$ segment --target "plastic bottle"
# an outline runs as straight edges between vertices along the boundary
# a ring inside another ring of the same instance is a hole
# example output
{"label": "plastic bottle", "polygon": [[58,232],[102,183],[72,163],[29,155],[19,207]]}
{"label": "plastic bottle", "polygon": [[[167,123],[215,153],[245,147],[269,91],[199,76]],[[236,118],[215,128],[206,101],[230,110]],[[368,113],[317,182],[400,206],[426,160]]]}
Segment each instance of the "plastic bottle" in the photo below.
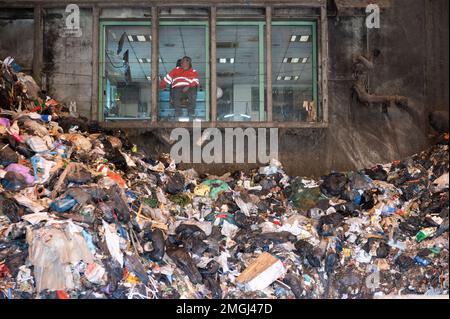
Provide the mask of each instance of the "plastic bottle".
{"label": "plastic bottle", "polygon": [[50,115],[41,115],[41,120],[45,122],[50,122],[52,118],[52,116]]}
{"label": "plastic bottle", "polygon": [[414,259],[415,261],[418,265],[426,267],[427,266],[431,264],[431,261],[427,259],[423,258],[419,256],[416,256]]}
{"label": "plastic bottle", "polygon": [[433,228],[425,228],[418,232],[418,233],[416,236],[416,241],[420,243],[421,242],[428,238],[432,237],[434,235],[435,231],[435,229]]}
{"label": "plastic bottle", "polygon": [[77,203],[77,202],[74,198],[70,196],[66,196],[65,198],[57,200],[52,203],[51,202],[50,208],[55,211],[62,213],[68,211],[74,207]]}

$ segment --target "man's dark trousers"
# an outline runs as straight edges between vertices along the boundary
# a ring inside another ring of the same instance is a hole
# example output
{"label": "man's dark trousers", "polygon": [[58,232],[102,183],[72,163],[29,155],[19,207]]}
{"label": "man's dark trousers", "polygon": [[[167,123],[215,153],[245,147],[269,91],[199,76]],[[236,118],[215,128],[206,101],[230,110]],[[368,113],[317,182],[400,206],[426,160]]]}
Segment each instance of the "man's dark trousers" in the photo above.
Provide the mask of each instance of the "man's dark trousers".
{"label": "man's dark trousers", "polygon": [[191,116],[194,115],[194,110],[196,105],[197,91],[197,87],[191,87],[186,91],[188,92],[183,92],[183,87],[176,87],[171,89],[172,96],[173,106],[174,107],[176,112],[176,116],[181,116],[182,101],[187,98],[187,102],[186,106],[188,110],[188,114]]}

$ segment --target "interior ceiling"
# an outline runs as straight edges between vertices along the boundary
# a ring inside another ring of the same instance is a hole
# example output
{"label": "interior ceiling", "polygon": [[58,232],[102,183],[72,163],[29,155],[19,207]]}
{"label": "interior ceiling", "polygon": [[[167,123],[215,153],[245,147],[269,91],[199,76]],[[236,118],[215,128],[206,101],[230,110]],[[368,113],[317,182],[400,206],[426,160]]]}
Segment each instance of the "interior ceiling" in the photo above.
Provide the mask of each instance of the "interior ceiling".
{"label": "interior ceiling", "polygon": [[[235,63],[217,63],[218,84],[223,86],[253,84],[257,85],[259,72],[258,56],[259,52],[257,26],[217,26],[217,43],[223,43],[217,49],[217,58],[234,58]],[[298,86],[311,86],[312,78],[312,42],[289,42],[292,35],[311,35],[311,28],[307,26],[294,26],[290,27],[278,26],[273,26],[273,45],[272,52],[273,86],[285,85]],[[176,61],[185,55],[191,56],[193,62],[193,66],[199,73],[200,81],[203,87],[206,80],[206,65],[205,28],[201,26],[161,26],[160,31],[160,75],[163,76],[176,65]],[[107,47],[108,55],[113,63],[108,65],[109,76],[119,80],[124,79],[124,71],[122,58],[124,53],[128,50],[132,82],[148,82],[147,77],[150,77],[150,63],[139,63],[138,59],[145,58],[149,62],[151,57],[151,45],[150,41],[140,42],[129,42],[126,36],[121,52],[117,55],[118,42],[125,31],[127,35],[150,35],[150,28],[143,26],[114,26],[107,29]],[[308,58],[307,63],[283,63],[283,58]],[[278,76],[299,76],[298,80],[294,81],[277,80]]]}

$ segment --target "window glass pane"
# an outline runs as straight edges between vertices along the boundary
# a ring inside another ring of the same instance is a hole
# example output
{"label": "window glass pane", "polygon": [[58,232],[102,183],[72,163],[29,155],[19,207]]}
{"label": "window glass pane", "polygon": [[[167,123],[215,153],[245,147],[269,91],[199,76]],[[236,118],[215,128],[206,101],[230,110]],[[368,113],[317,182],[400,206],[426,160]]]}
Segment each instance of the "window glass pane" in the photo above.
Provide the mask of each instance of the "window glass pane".
{"label": "window glass pane", "polygon": [[274,121],[291,121],[312,122],[317,121],[317,106],[314,101],[313,78],[313,39],[312,26],[273,26],[272,56],[273,88],[273,117]]}
{"label": "window glass pane", "polygon": [[151,101],[151,31],[149,26],[106,26],[106,33],[105,46],[103,87],[104,91],[103,102],[104,119],[147,119],[150,117]]}
{"label": "window glass pane", "polygon": [[260,106],[264,101],[260,94],[260,76],[264,71],[263,61],[260,61],[259,53],[260,51],[259,26],[218,26],[216,43],[217,51],[217,82],[218,90],[217,99],[218,121],[260,121]]}
{"label": "window glass pane", "polygon": [[[159,118],[162,120],[177,121],[187,121],[195,119],[206,120],[206,113],[208,82],[207,74],[208,74],[206,42],[206,26],[173,25],[175,26],[160,26],[160,41],[159,46],[160,53],[159,66],[160,80],[166,80],[164,89],[160,89],[159,112]],[[184,57],[190,57],[192,69],[188,67],[184,71],[180,65],[177,72],[178,61]]]}

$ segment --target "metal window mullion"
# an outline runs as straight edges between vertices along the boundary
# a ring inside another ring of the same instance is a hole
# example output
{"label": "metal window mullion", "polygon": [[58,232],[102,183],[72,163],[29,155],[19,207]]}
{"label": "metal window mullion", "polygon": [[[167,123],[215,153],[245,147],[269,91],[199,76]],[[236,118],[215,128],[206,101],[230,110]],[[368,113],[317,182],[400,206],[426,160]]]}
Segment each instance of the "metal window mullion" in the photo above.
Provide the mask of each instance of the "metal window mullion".
{"label": "metal window mullion", "polygon": [[[312,73],[313,83],[313,101],[317,111],[317,116],[319,116],[318,94],[318,83],[317,79],[318,75],[317,64],[317,26],[318,25],[314,24],[310,27],[312,28],[313,42],[313,53],[312,51],[313,57],[312,69],[313,75]],[[317,122],[317,117],[316,120]]]}
{"label": "metal window mullion", "polygon": [[93,63],[92,70],[93,74],[92,81],[92,90],[91,111],[90,116],[92,120],[98,120],[99,96],[99,78],[100,62],[98,58],[99,56],[99,45],[100,47],[99,38],[100,27],[99,26],[100,10],[97,6],[93,6],[92,11],[92,59]]}
{"label": "metal window mullion", "polygon": [[321,74],[322,92],[321,90],[322,98],[322,121],[327,124],[329,120],[328,115],[328,67],[329,63],[328,56],[328,27],[327,12],[326,7],[322,6],[321,9],[321,70]]}
{"label": "metal window mullion", "polygon": [[105,65],[104,67],[105,61],[105,28],[106,28],[104,23],[100,21],[100,25],[99,30],[100,34],[99,57],[99,66],[98,89],[98,97],[99,95],[98,102],[99,105],[98,110],[98,116],[99,121],[103,121],[104,120],[103,116],[104,112],[103,111],[104,107],[103,102],[104,83],[105,71]]}
{"label": "metal window mullion", "polygon": [[266,87],[267,119],[268,123],[273,121],[273,109],[272,86],[272,7],[266,7]]}
{"label": "metal window mullion", "polygon": [[159,34],[158,13],[159,9],[155,5],[151,9],[151,32],[152,36],[151,47],[151,80],[151,122],[155,124],[158,120],[159,110],[159,104],[158,106],[159,98],[159,85],[158,81],[159,67]]}
{"label": "metal window mullion", "polygon": [[205,27],[205,64],[206,62],[205,71],[205,95],[206,93],[205,100],[205,119],[206,121],[210,121],[210,82],[209,84],[210,78],[209,80],[210,74],[210,63],[208,63],[210,54],[210,44],[209,27],[207,24]]}
{"label": "metal window mullion", "polygon": [[210,109],[211,115],[210,119],[212,123],[216,123],[217,117],[217,61],[216,33],[217,15],[217,11],[216,7],[211,7],[210,16],[210,67],[211,72],[210,75],[211,86],[210,95]]}
{"label": "metal window mullion", "polygon": [[264,69],[264,23],[259,23],[259,117],[260,121],[265,121],[264,106],[264,99],[265,98],[264,89],[265,78]]}
{"label": "metal window mullion", "polygon": [[33,77],[40,86],[42,83],[42,76],[43,54],[43,46],[44,26],[43,9],[41,5],[37,5],[39,6],[34,7],[33,18],[34,27],[33,44],[33,54],[32,69]]}

